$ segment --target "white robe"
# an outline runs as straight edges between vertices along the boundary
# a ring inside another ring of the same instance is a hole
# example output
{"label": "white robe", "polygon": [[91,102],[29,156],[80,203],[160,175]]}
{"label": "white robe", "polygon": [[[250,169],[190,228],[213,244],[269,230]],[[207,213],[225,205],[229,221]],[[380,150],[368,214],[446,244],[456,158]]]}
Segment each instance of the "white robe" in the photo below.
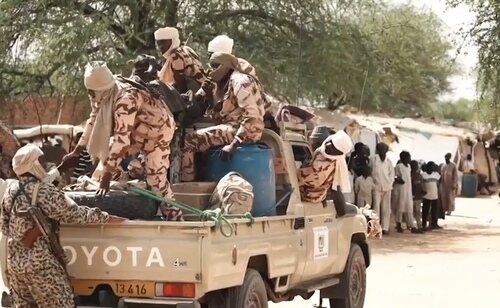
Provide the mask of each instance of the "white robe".
{"label": "white robe", "polygon": [[400,177],[406,183],[402,184],[396,184],[394,185],[392,201],[393,203],[393,210],[396,215],[402,213],[413,213],[413,201],[411,179],[411,170],[410,166],[406,166],[402,163],[398,163],[395,168],[395,177]]}

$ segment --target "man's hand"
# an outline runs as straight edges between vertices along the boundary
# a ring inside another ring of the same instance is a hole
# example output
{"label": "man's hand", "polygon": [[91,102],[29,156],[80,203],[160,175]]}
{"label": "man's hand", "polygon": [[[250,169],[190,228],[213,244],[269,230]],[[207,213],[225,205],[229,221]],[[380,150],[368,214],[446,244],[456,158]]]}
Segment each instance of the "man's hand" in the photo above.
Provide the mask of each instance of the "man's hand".
{"label": "man's hand", "polygon": [[67,156],[71,154],[69,154],[65,156],[65,158],[57,168],[59,172],[61,174],[68,170],[68,169],[73,168],[77,166],[79,162],[79,155],[75,155]]}
{"label": "man's hand", "polygon": [[79,157],[79,156],[83,151],[86,148],[82,146],[76,146],[74,150],[71,152],[65,155],[62,160],[63,164],[66,160],[73,158],[71,157]]}
{"label": "man's hand", "polygon": [[112,178],[112,173],[108,172],[105,172],[102,177],[100,183],[100,187],[98,191],[96,192],[96,196],[97,198],[101,198],[105,196],[109,190],[110,186],[110,182]]}
{"label": "man's hand", "polygon": [[222,160],[227,162],[228,161],[230,160],[232,155],[236,149],[236,146],[238,143],[237,139],[234,139],[232,143],[231,141],[231,144],[224,146],[221,151],[221,156]]}
{"label": "man's hand", "polygon": [[404,185],[405,183],[405,182],[401,177],[397,177],[395,180],[396,185],[397,184]]}
{"label": "man's hand", "polygon": [[109,215],[109,217],[107,223],[120,223],[125,221],[128,220],[128,219],[121,217],[113,215]]}

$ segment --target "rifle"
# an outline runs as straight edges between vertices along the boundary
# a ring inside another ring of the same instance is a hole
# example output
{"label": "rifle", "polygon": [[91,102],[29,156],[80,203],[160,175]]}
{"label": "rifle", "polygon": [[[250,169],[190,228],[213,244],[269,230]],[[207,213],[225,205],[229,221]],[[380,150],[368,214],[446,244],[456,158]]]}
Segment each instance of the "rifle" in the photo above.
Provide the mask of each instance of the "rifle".
{"label": "rifle", "polygon": [[35,226],[27,231],[24,235],[22,241],[26,248],[32,248],[36,240],[41,236],[42,236],[48,239],[51,252],[63,268],[67,275],[68,275],[66,267],[66,257],[55,230],[54,222],[50,221],[37,205],[37,199],[39,187],[39,183],[35,184],[32,197],[31,199],[20,182],[19,184],[19,189],[22,194],[24,194],[27,200],[31,200],[30,204],[27,208],[27,210],[20,211],[16,211],[16,214],[22,217],[30,217],[35,224]]}

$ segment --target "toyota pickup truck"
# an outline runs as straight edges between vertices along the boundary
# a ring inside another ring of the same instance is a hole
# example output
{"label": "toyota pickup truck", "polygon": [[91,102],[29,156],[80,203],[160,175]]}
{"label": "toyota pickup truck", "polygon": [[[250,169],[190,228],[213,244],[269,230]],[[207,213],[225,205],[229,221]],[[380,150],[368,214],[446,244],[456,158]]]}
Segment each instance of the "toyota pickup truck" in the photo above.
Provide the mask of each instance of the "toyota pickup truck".
{"label": "toyota pickup truck", "polygon": [[[265,131],[261,141],[273,150],[276,179],[276,190],[277,200],[286,198],[278,207],[276,216],[255,218],[253,223],[246,219],[233,219],[234,233],[229,238],[223,235],[213,221],[164,222],[160,221],[128,221],[122,224],[106,225],[63,225],[61,232],[61,240],[68,258],[68,268],[74,292],[82,302],[92,301],[92,306],[196,308],[259,308],[268,307],[268,302],[292,301],[297,295],[309,299],[317,289],[321,292],[321,298],[329,300],[332,308],[363,308],[366,289],[366,269],[370,263],[366,218],[354,206],[346,204],[346,214],[340,217],[331,201],[316,204],[301,201],[298,185],[297,168],[303,161],[311,157],[311,149],[303,133],[298,133],[301,127],[290,125],[279,135],[271,130]],[[5,274],[6,263],[5,244],[2,240],[1,265],[4,284],[9,286]],[[293,187],[286,195],[285,187]]]}

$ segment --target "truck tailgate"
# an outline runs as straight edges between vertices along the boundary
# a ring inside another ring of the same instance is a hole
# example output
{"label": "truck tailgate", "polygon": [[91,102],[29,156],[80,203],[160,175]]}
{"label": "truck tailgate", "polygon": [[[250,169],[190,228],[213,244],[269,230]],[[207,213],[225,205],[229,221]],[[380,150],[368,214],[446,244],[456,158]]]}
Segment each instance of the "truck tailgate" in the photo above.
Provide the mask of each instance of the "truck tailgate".
{"label": "truck tailgate", "polygon": [[173,282],[198,283],[201,279],[201,257],[200,253],[202,236],[209,231],[209,226],[198,222],[194,223],[188,222],[177,223],[155,222],[127,222],[122,224],[94,225],[81,226],[73,225],[64,225],[61,230],[61,240],[69,261],[68,270],[77,294],[86,295],[99,285],[109,285],[119,295],[126,295],[127,289],[136,288],[137,292],[133,290],[131,295],[149,297],[154,296],[154,286],[156,282]]}

